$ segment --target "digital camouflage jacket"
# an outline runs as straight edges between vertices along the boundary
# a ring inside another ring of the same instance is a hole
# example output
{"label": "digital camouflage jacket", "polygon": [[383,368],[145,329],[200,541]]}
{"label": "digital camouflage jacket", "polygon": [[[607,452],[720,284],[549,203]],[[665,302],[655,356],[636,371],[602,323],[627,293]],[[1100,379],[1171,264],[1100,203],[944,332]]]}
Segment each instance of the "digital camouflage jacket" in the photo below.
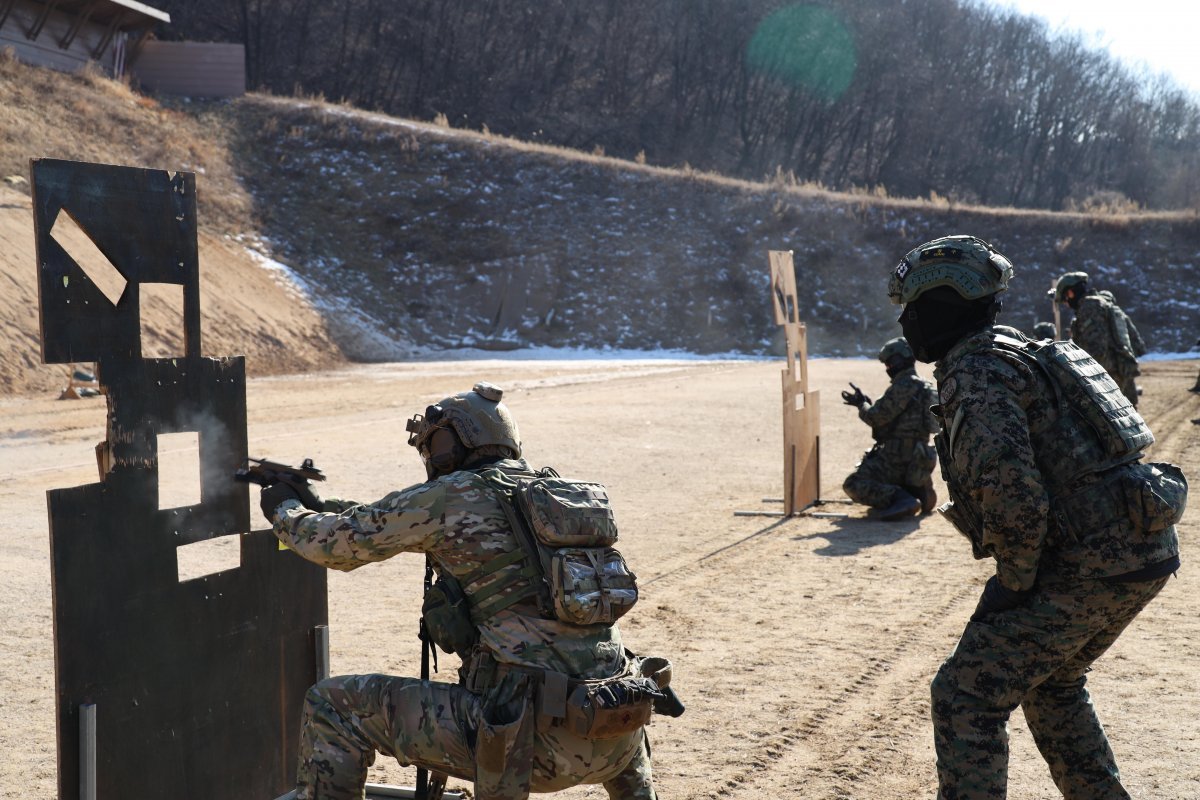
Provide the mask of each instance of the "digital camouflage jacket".
{"label": "digital camouflage jacket", "polygon": [[[1122,487],[1140,453],[1135,452],[1114,461],[1105,451],[1090,425],[1076,413],[1063,414],[1055,388],[1031,356],[1004,351],[996,342],[997,333],[1028,342],[1017,330],[1004,327],[988,328],[961,340],[936,366],[942,428],[937,444],[943,473],[954,505],[946,514],[972,541],[976,557],[994,557],[1000,582],[1012,591],[1032,588],[1041,568],[1048,566],[1087,578],[1102,578],[1127,574],[1179,555],[1174,525],[1152,532],[1137,527]],[[1125,418],[1145,427],[1115,386],[1101,374],[1107,398],[1123,405]]]}
{"label": "digital camouflage jacket", "polygon": [[873,403],[859,406],[859,417],[871,427],[874,438],[878,442],[900,439],[927,441],[930,435],[938,429],[937,422],[929,408],[937,402],[937,394],[930,383],[917,375],[915,368],[910,368],[895,375],[883,396]]}
{"label": "digital camouflage jacket", "polygon": [[1135,354],[1138,349],[1131,337],[1127,317],[1116,304],[1097,293],[1081,298],[1071,325],[1071,339],[1090,354],[1106,371],[1120,382],[1120,378],[1138,371]]}

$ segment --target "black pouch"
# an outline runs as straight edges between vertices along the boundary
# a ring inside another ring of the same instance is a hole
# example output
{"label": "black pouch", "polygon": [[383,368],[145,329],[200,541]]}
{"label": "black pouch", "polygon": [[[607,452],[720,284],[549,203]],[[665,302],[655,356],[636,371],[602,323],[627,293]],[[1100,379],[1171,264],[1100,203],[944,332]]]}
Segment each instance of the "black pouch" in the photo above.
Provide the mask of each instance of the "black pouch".
{"label": "black pouch", "polygon": [[435,582],[426,593],[422,605],[422,613],[429,636],[438,647],[448,653],[454,653],[464,658],[470,651],[478,639],[478,632],[470,617],[468,601],[457,580],[448,575],[439,575]]}
{"label": "black pouch", "polygon": [[1149,533],[1161,531],[1179,522],[1186,508],[1188,489],[1188,481],[1178,466],[1167,463],[1140,463],[1129,466],[1121,482],[1127,502],[1130,520],[1137,529]]}

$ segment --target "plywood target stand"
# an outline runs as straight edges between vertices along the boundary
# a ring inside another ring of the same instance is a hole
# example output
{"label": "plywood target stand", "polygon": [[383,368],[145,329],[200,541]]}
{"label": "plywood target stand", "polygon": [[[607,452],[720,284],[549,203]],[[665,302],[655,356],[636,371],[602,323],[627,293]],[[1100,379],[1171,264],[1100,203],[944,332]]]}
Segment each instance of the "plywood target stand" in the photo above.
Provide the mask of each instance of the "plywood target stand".
{"label": "plywood target stand", "polygon": [[808,366],[806,325],[799,320],[793,255],[791,251],[769,251],[770,285],[775,324],[783,326],[787,348],[787,364],[782,373],[784,484],[784,516],[790,516],[820,503],[820,472],[819,468],[820,434],[819,393],[808,389]]}

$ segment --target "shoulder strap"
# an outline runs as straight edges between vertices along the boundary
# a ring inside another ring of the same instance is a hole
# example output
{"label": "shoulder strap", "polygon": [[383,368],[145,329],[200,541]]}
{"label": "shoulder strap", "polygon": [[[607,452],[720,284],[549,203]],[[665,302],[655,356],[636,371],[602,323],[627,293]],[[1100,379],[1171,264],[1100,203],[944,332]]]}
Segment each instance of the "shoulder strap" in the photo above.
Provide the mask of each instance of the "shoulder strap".
{"label": "shoulder strap", "polygon": [[[509,523],[510,527],[524,554],[528,557],[531,568],[529,578],[538,602],[539,608],[544,616],[552,619],[554,612],[545,577],[549,569],[550,554],[538,542],[528,523],[515,504],[512,493],[497,487],[495,494]],[[519,595],[490,612],[496,613],[528,595]]]}

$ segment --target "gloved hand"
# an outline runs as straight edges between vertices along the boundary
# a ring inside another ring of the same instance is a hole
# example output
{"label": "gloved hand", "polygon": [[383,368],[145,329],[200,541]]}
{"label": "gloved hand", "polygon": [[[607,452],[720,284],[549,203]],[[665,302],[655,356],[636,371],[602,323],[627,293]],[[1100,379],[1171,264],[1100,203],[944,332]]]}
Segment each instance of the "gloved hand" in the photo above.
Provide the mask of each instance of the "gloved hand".
{"label": "gloved hand", "polygon": [[860,388],[851,383],[849,384],[854,391],[853,393],[842,390],[841,395],[844,403],[853,406],[860,408],[865,404],[870,404],[870,399],[864,395]]}
{"label": "gloved hand", "polygon": [[970,619],[974,622],[979,622],[989,615],[997,612],[1009,610],[1023,605],[1033,593],[1034,589],[1024,590],[1012,590],[1005,587],[996,575],[992,575],[986,583],[976,608]]}
{"label": "gloved hand", "polygon": [[299,493],[288,484],[280,482],[262,488],[260,495],[260,509],[270,524],[274,525],[274,512],[283,502],[293,499],[300,499]]}
{"label": "gloved hand", "polygon": [[260,495],[260,507],[268,521],[274,523],[274,513],[280,504],[291,499],[299,500],[306,508],[315,511],[323,511],[323,501],[310,486],[282,481],[263,488]]}

